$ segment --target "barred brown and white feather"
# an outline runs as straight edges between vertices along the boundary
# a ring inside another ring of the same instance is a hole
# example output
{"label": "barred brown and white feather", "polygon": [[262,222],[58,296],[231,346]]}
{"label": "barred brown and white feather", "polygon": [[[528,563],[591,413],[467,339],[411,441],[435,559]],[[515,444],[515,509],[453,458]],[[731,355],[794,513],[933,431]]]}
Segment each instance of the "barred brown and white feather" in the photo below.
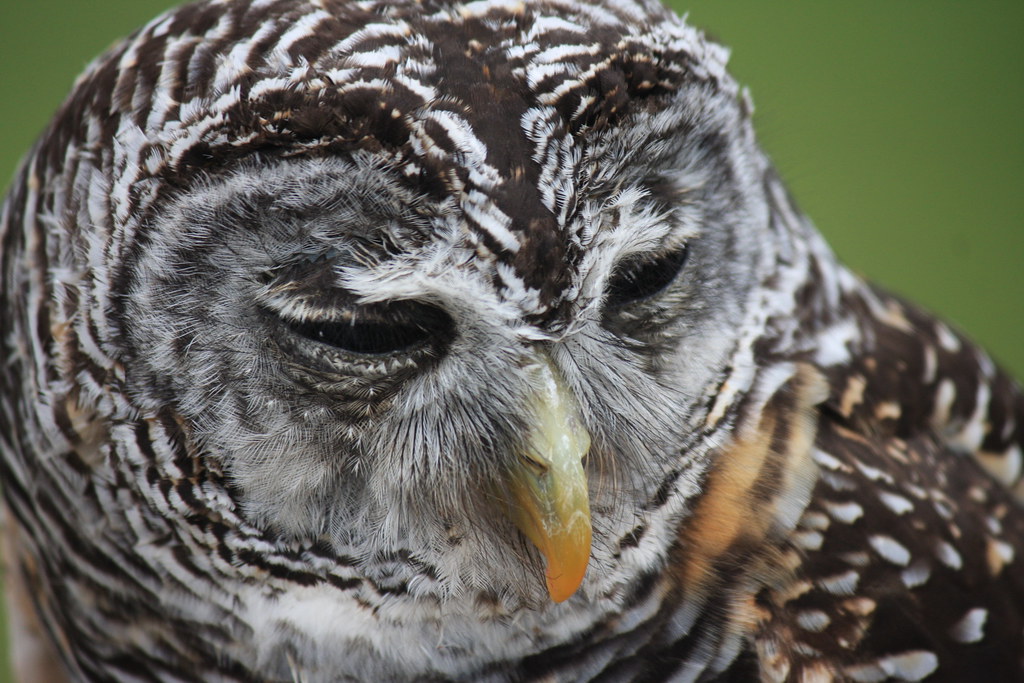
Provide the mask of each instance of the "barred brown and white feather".
{"label": "barred brown and white feather", "polygon": [[[726,53],[655,2],[206,0],[160,16],[90,66],[29,156],[4,204],[0,235],[0,340],[0,460],[21,636],[48,644],[21,650],[23,677],[54,657],[72,680],[886,680],[955,679],[970,671],[1020,678],[1024,631],[1023,394],[982,352],[938,322],[862,282],[844,269],[792,202],[753,137],[750,101],[725,71]],[[573,511],[590,519],[583,576],[557,599],[544,568],[576,541],[540,543],[523,516],[514,476],[556,476],[529,449],[582,433],[585,444],[570,478],[584,490]]]}

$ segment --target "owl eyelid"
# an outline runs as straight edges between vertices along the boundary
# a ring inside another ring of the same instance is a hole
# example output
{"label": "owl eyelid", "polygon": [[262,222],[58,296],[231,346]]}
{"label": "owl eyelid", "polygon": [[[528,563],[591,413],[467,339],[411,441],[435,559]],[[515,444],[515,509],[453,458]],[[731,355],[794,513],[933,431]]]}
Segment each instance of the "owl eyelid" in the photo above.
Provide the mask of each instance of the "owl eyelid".
{"label": "owl eyelid", "polygon": [[651,298],[667,289],[676,279],[688,260],[689,248],[685,244],[670,251],[654,255],[653,258],[649,255],[639,258],[628,258],[618,264],[609,279],[605,294],[605,308],[618,308],[625,305]]}
{"label": "owl eyelid", "polygon": [[304,338],[358,356],[381,356],[408,353],[427,346],[439,347],[448,341],[454,332],[454,322],[448,314],[436,306],[413,300],[400,300],[390,302],[348,306],[330,317],[295,319],[278,315],[291,331]]}

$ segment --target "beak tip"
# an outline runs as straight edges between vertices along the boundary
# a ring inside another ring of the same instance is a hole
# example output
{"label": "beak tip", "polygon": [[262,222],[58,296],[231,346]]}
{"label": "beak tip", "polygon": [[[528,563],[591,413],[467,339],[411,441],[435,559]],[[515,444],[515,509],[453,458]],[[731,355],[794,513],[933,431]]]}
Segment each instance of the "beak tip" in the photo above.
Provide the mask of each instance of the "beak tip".
{"label": "beak tip", "polygon": [[548,565],[545,574],[549,595],[555,603],[561,603],[567,600],[578,591],[584,579],[589,565],[591,540],[589,530],[589,519],[588,523],[582,535],[586,541],[576,544],[569,544],[563,547],[567,551],[557,558],[547,554]]}
{"label": "beak tip", "polygon": [[554,578],[547,576],[547,586],[549,595],[553,602],[558,603],[564,602],[576,593],[582,583],[583,573],[577,577],[573,577],[562,575]]}

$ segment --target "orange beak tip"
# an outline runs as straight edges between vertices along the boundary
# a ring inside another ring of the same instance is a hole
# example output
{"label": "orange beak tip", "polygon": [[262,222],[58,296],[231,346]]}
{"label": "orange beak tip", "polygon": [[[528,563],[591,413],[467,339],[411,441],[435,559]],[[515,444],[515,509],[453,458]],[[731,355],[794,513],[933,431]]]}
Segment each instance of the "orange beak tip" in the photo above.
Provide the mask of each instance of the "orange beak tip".
{"label": "orange beak tip", "polygon": [[581,539],[581,543],[564,545],[560,548],[564,551],[556,556],[546,552],[547,565],[545,573],[546,583],[550,597],[556,603],[563,602],[575,594],[581,585],[589,566],[590,544],[589,522]]}
{"label": "orange beak tip", "polygon": [[582,572],[566,573],[561,573],[555,577],[550,574],[546,574],[546,581],[549,594],[553,602],[557,603],[561,603],[567,600],[575,594],[581,584],[585,574],[586,566],[584,564]]}

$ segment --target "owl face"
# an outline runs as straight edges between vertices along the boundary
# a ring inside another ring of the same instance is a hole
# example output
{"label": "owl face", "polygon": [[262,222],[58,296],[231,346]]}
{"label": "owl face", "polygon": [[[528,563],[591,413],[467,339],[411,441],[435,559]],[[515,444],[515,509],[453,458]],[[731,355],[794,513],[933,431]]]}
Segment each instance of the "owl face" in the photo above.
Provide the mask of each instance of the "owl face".
{"label": "owl face", "polygon": [[[547,430],[560,439],[568,420],[588,443],[575,457],[594,538],[582,561],[611,564],[631,530],[676,518],[703,471],[699,456],[709,447],[711,400],[737,352],[734,329],[748,315],[750,290],[759,280],[768,211],[753,166],[735,93],[705,82],[680,85],[575,131],[529,89],[541,66],[524,66],[500,88],[509,112],[479,111],[444,88],[455,77],[440,64],[427,83],[441,92],[429,103],[399,111],[409,137],[400,149],[364,142],[338,153],[250,153],[198,173],[154,203],[119,274],[128,391],[143,412],[170,408],[181,415],[196,449],[224,469],[250,522],[291,543],[327,542],[334,550],[368,558],[403,551],[440,568],[442,593],[471,586],[530,599],[543,598],[543,562],[517,530],[515,475],[550,409],[537,368],[559,385],[569,416]],[[477,70],[506,68],[542,15],[527,13],[509,41],[475,52],[470,63]],[[524,111],[552,119],[543,136],[526,125]],[[537,161],[549,148],[559,150],[549,169]],[[466,139],[441,139],[441,124],[456,131]],[[460,45],[474,40],[465,33],[447,38]]]}
{"label": "owl face", "polygon": [[[735,400],[753,384],[757,341],[788,314],[805,271],[779,271],[780,254],[807,248],[793,239],[794,224],[753,139],[748,105],[724,69],[725,53],[658,4],[473,3],[461,6],[418,2],[264,6],[199,2],[160,18],[86,73],[43,142],[71,160],[38,208],[15,196],[9,223],[66,225],[67,231],[49,236],[56,364],[74,378],[61,424],[88,417],[103,428],[69,437],[95,466],[131,470],[130,491],[102,513],[131,527],[140,505],[180,538],[195,539],[194,518],[246,538],[245,552],[318,553],[338,559],[378,593],[391,583],[444,601],[482,595],[542,609],[577,592],[613,599],[664,562],[716,448],[736,419]],[[225,543],[202,532],[196,554],[216,563]]]}

